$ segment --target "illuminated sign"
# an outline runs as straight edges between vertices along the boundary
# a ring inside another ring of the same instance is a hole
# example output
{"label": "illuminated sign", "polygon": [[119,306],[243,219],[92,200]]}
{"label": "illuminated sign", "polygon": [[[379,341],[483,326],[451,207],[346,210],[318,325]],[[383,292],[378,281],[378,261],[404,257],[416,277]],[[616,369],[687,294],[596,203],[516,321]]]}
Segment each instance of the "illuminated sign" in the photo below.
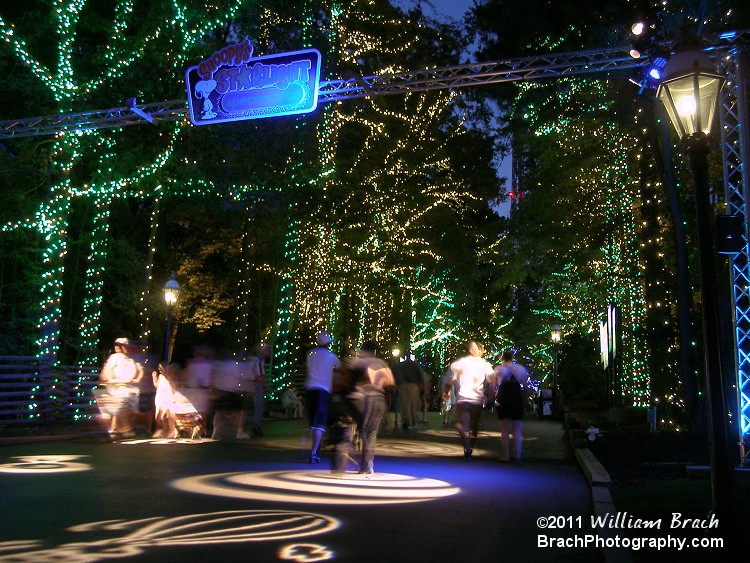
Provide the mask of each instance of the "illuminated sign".
{"label": "illuminated sign", "polygon": [[196,66],[186,69],[186,79],[190,120],[195,125],[201,125],[312,112],[317,108],[321,60],[320,52],[313,49],[252,58],[253,46],[247,41],[224,47]]}

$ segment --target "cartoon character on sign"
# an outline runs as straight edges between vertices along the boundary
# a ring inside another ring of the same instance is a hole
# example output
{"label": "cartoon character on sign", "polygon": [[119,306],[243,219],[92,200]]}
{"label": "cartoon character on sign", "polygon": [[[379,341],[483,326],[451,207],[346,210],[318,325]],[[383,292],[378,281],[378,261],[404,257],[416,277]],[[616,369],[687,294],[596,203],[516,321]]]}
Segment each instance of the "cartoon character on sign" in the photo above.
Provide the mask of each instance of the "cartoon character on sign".
{"label": "cartoon character on sign", "polygon": [[211,92],[213,92],[217,85],[217,81],[212,79],[208,80],[200,80],[195,86],[195,97],[198,99],[203,99],[203,103],[201,113],[202,119],[214,119],[218,114],[213,110],[213,104],[209,98]]}

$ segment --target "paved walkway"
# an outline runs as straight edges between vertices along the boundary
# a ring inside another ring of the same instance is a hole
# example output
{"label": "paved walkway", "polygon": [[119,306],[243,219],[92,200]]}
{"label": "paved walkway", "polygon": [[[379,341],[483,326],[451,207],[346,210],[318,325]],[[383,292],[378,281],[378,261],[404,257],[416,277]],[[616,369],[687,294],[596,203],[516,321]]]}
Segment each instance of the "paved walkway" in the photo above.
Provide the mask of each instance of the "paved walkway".
{"label": "paved walkway", "polygon": [[358,475],[355,466],[341,479],[330,474],[331,453],[324,452],[321,465],[308,465],[302,447],[306,430],[304,421],[276,419],[265,422],[265,437],[239,442],[218,442],[210,440],[134,440],[112,443],[101,437],[4,445],[0,450],[0,487],[3,492],[0,561],[86,560],[120,559],[124,561],[312,561],[329,560],[367,562],[470,561],[599,562],[614,555],[584,542],[592,533],[592,490],[568,444],[560,422],[528,419],[525,426],[523,466],[500,464],[497,422],[493,415],[486,415],[473,460],[464,460],[456,431],[430,412],[429,422],[412,431],[387,434],[379,440],[373,476]]}

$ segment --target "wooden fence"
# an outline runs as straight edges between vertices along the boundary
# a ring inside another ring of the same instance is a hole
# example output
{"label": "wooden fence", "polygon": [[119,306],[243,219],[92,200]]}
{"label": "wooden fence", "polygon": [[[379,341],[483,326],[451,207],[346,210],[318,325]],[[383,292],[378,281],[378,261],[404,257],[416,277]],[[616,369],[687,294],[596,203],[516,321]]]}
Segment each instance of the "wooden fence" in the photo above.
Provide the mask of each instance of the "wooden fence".
{"label": "wooden fence", "polygon": [[[14,425],[29,425],[62,422],[73,422],[83,419],[90,419],[99,412],[92,390],[97,386],[99,367],[54,366],[32,356],[0,356],[0,427]],[[295,366],[291,379],[295,382],[299,391],[304,390],[305,364]],[[281,411],[280,401],[267,401],[266,406],[269,412],[275,410]]]}
{"label": "wooden fence", "polygon": [[98,411],[92,392],[97,383],[99,367],[54,366],[35,357],[21,356],[0,356],[0,427],[8,425],[52,423],[63,421],[73,421],[90,418]]}

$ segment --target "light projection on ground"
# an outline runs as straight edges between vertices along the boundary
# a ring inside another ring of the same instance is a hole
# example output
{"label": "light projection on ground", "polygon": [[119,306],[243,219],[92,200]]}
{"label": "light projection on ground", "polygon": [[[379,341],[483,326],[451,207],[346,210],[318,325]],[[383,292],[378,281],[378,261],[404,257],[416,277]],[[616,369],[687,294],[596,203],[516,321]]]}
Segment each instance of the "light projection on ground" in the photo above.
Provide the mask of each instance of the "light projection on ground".
{"label": "light projection on ground", "polygon": [[[455,429],[434,430],[430,429],[423,432],[425,435],[444,438],[447,437],[458,437]],[[502,434],[498,431],[488,431],[480,430],[477,436],[478,439],[490,438],[499,440]],[[524,442],[537,440],[537,437],[531,436],[524,436],[523,439]]]}
{"label": "light projection on ground", "polygon": [[[380,440],[377,447],[378,455],[405,457],[454,457],[463,455],[463,449],[460,443],[456,430],[451,428],[425,430],[420,433],[430,437],[455,439],[453,443],[447,444],[437,442],[425,441],[416,442],[407,438],[402,439],[390,438]],[[135,445],[147,444],[156,445],[213,443],[217,441],[210,438],[145,438],[124,440],[118,443],[125,445]],[[478,435],[477,452],[483,447],[492,449],[497,445],[501,436],[500,432],[494,431],[480,431]],[[299,442],[298,438],[278,438],[275,442],[275,446],[290,449],[300,449]],[[332,453],[334,449],[330,446],[325,446],[320,451]],[[524,436],[523,442],[536,441],[535,437]],[[301,450],[306,450],[303,444]]]}
{"label": "light projection on ground", "polygon": [[459,455],[463,455],[463,450],[458,441],[457,435],[455,444],[445,444],[434,442],[416,442],[412,440],[404,439],[405,440],[392,439],[379,441],[377,447],[377,454],[400,457],[455,457]]}
{"label": "light projection on ground", "polygon": [[249,500],[291,503],[371,505],[399,504],[429,501],[457,494],[460,489],[440,480],[389,473],[375,473],[368,475],[347,472],[340,476],[324,470],[291,471],[261,471],[226,473],[184,478],[171,482],[172,487],[181,491]]}
{"label": "light projection on ground", "polygon": [[[44,561],[85,561],[89,563],[109,559],[139,556],[161,547],[198,545],[202,546],[235,543],[287,540],[312,536],[332,531],[340,526],[339,521],[327,516],[311,513],[281,510],[241,510],[188,515],[170,518],[155,517],[137,520],[114,520],[91,523],[72,527],[66,530],[78,534],[115,535],[111,538],[63,544],[52,548],[45,547],[43,540],[14,541],[0,542],[0,562],[28,563]],[[289,546],[290,556],[286,559],[311,561],[323,559],[311,557],[312,549],[299,550],[298,546],[311,544],[298,544],[297,557],[291,557],[295,546]],[[314,546],[321,555],[329,552],[320,546]],[[157,561],[158,554],[150,553],[150,557]],[[306,559],[300,558],[306,552]]]}
{"label": "light projection on ground", "polygon": [[321,561],[333,559],[335,553],[326,547],[314,544],[304,543],[306,544],[296,544],[285,546],[279,550],[278,555],[280,560],[287,560],[301,562],[308,562]]}
{"label": "light projection on ground", "polygon": [[214,442],[215,440],[204,438],[187,438],[180,437],[176,438],[149,438],[122,440],[120,443],[124,445],[130,445],[153,444],[157,445],[170,444],[196,444]]}
{"label": "light projection on ground", "polygon": [[49,473],[62,473],[88,471],[92,469],[91,465],[74,461],[87,456],[77,455],[34,455],[32,456],[20,456],[14,457],[17,461],[0,465],[0,472],[5,473],[24,473],[28,474]]}

